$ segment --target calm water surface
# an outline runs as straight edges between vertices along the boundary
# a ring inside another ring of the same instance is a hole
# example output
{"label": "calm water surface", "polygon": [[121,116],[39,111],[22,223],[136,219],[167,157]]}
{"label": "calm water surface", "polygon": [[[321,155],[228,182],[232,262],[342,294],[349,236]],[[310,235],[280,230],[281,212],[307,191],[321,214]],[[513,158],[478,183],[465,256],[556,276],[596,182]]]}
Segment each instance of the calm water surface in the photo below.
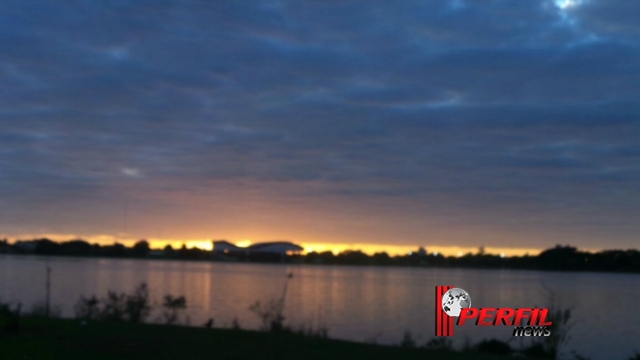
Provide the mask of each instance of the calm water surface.
{"label": "calm water surface", "polygon": [[[45,270],[48,263],[52,270],[52,304],[60,306],[64,317],[73,317],[73,305],[81,295],[105,295],[108,289],[129,293],[138,283],[147,282],[152,300],[159,303],[165,294],[185,295],[188,306],[187,314],[192,325],[199,325],[214,317],[216,327],[230,326],[236,316],[243,328],[259,328],[258,318],[247,309],[256,301],[267,301],[280,295],[287,280],[286,273],[293,273],[294,277],[289,281],[285,310],[286,321],[295,328],[303,325],[328,327],[330,337],[365,342],[398,344],[406,330],[411,332],[418,343],[424,343],[434,336],[434,285],[454,285],[470,292],[473,307],[542,307],[546,305],[545,287],[553,290],[558,300],[574,310],[574,326],[570,334],[572,338],[564,349],[567,358],[571,349],[593,359],[626,359],[640,349],[640,316],[637,303],[640,292],[640,276],[630,274],[567,273],[524,271],[330,266],[284,265],[72,258],[56,258],[0,255],[0,298],[5,301],[20,301],[28,307],[45,299]],[[467,326],[455,328],[454,344],[460,346],[466,337],[474,342],[484,338],[500,338],[518,346],[522,338],[511,338],[512,327],[486,327]],[[157,311],[150,316],[152,321],[160,318]]]}

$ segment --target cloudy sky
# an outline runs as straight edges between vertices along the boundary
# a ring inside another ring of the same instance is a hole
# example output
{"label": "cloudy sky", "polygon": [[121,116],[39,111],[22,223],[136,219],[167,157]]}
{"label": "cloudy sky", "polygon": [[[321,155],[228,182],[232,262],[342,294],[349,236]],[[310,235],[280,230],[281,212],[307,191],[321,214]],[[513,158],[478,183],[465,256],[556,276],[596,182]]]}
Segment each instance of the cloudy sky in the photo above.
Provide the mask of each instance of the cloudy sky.
{"label": "cloudy sky", "polygon": [[640,230],[640,85],[640,2],[625,0],[286,1],[13,1],[0,3],[0,234],[12,239],[43,234],[65,238],[75,236],[104,241],[146,238],[158,241],[192,241],[223,238],[233,241],[285,239],[307,244],[356,244],[448,246],[537,249],[561,243],[589,249],[636,247]]}

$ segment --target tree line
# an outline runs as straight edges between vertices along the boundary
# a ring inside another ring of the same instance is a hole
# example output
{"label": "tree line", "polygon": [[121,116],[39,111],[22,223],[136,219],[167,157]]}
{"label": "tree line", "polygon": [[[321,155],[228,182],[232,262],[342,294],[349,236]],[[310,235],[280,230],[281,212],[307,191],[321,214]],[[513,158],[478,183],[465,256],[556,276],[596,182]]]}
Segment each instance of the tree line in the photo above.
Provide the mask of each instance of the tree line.
{"label": "tree line", "polygon": [[[460,256],[446,256],[436,253],[429,253],[423,250],[402,255],[392,256],[385,252],[380,252],[370,255],[358,250],[350,250],[335,254],[329,251],[323,252],[312,252],[300,255],[286,255],[285,262],[292,263],[343,265],[410,266],[463,268],[499,268],[541,270],[575,271],[626,272],[640,272],[640,251],[635,249],[623,250],[605,250],[598,252],[581,251],[575,247],[558,245],[535,255],[514,256],[506,257],[485,253],[482,247],[475,253],[470,253]],[[117,243],[110,245],[91,244],[83,240],[74,240],[63,242],[57,242],[47,239],[39,239],[10,243],[6,240],[0,240],[0,253],[66,256],[129,258],[163,258],[167,259],[240,261],[232,256],[214,257],[211,251],[183,246],[175,249],[168,245],[162,249],[152,249],[147,241],[141,240],[130,247]],[[258,258],[250,261],[262,261]]]}

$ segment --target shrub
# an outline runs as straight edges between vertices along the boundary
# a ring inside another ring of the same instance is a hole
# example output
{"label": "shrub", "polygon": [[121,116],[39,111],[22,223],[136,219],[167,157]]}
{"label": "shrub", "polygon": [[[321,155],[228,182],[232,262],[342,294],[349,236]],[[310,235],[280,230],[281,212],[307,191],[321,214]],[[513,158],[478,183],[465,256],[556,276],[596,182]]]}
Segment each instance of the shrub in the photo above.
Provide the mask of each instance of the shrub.
{"label": "shrub", "polygon": [[328,338],[328,328],[323,325],[314,326],[310,324],[307,325],[303,324],[298,329],[296,332],[299,335],[307,337],[321,338],[324,339]]}
{"label": "shrub", "polygon": [[100,320],[117,321],[124,321],[126,312],[126,295],[117,293],[112,291],[108,291],[107,297],[101,300],[103,306],[100,312],[99,318]]}
{"label": "shrub", "polygon": [[239,321],[237,317],[234,317],[233,321],[232,322],[231,328],[234,330],[240,330],[241,328]]}
{"label": "shrub", "polygon": [[165,295],[162,307],[166,310],[163,313],[166,324],[174,324],[177,322],[180,312],[186,308],[186,300],[184,296],[176,297],[171,296],[173,295]]}
{"label": "shrub", "polygon": [[627,360],[640,360],[640,353],[636,352],[634,356],[631,357]]}
{"label": "shrub", "polygon": [[48,317],[57,318],[61,317],[62,311],[59,306],[54,306],[47,309],[46,303],[39,302],[32,305],[31,307],[25,314],[29,316],[42,317]]}
{"label": "shrub", "polygon": [[415,340],[414,340],[410,331],[405,331],[403,338],[400,344],[401,347],[412,348],[416,347],[416,345]]}
{"label": "shrub", "polygon": [[126,296],[125,309],[126,314],[129,321],[135,323],[144,322],[149,315],[150,309],[148,298],[148,288],[146,283],[142,283],[135,289],[133,294]]}
{"label": "shrub", "polygon": [[527,357],[542,358],[549,358],[551,357],[547,352],[545,348],[542,343],[538,342],[534,343],[529,346],[524,348],[521,352],[523,354],[527,356]]}
{"label": "shrub", "polygon": [[285,318],[283,314],[284,310],[285,301],[287,293],[289,281],[293,278],[293,273],[287,273],[283,289],[282,294],[279,298],[273,298],[265,303],[257,301],[249,307],[249,310],[259,317],[262,323],[262,330],[274,332],[292,332],[290,328],[285,326],[284,323]]}
{"label": "shrub", "polygon": [[5,333],[9,334],[13,334],[18,333],[19,330],[20,320],[21,304],[19,303],[12,307],[10,303],[4,303],[0,302],[0,330]]}
{"label": "shrub", "polygon": [[285,317],[282,315],[283,309],[283,302],[278,299],[272,299],[264,303],[257,301],[250,306],[249,310],[259,317],[262,323],[261,329],[265,331],[280,332],[287,330],[284,324]]}
{"label": "shrub", "polygon": [[85,298],[84,296],[80,296],[80,297],[74,306],[74,309],[76,317],[77,318],[85,320],[93,320],[98,319],[100,315],[100,311],[99,306],[100,302],[95,295],[89,298]]}
{"label": "shrub", "polygon": [[107,296],[99,300],[95,295],[88,298],[81,296],[74,306],[76,318],[89,320],[127,321],[136,323],[143,322],[148,318],[151,310],[149,303],[148,286],[144,283],[141,284],[135,288],[133,294],[119,294],[113,291],[108,291]]}
{"label": "shrub", "polygon": [[440,350],[447,350],[451,351],[452,349],[452,343],[450,339],[442,338],[434,338],[430,340],[425,344],[425,348],[429,349]]}
{"label": "shrub", "polygon": [[499,340],[494,339],[490,340],[484,340],[477,344],[475,348],[478,352],[502,355],[512,354],[512,349],[508,343]]}
{"label": "shrub", "polygon": [[556,359],[560,353],[560,349],[571,337],[569,333],[574,324],[571,322],[572,312],[572,308],[563,308],[562,304],[557,300],[554,292],[550,288],[545,288],[547,295],[547,307],[549,310],[547,320],[552,322],[550,329],[552,335],[543,337],[535,341],[527,348],[523,349],[524,354],[552,359]]}

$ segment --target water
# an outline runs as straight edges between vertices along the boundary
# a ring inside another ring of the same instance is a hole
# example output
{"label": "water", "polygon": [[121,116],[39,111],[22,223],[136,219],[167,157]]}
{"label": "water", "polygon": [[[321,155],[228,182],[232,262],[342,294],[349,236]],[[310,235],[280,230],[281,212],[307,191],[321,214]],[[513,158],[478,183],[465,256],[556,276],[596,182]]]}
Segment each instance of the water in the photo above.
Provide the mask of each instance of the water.
{"label": "water", "polygon": [[[102,298],[109,289],[129,293],[138,283],[147,282],[152,299],[157,305],[165,294],[185,295],[188,307],[186,313],[192,325],[200,325],[214,317],[216,327],[229,327],[235,317],[243,328],[259,328],[259,320],[248,308],[256,301],[267,301],[281,295],[289,272],[294,274],[288,284],[285,315],[287,323],[296,328],[303,325],[328,327],[330,337],[365,342],[397,345],[406,331],[410,331],[419,345],[434,337],[434,286],[439,285],[453,285],[469,291],[473,307],[545,307],[545,287],[551,289],[564,306],[574,308],[571,339],[563,349],[566,358],[571,350],[593,359],[626,359],[640,349],[635,340],[640,339],[639,315],[637,302],[640,286],[640,275],[626,274],[570,273],[503,270],[442,269],[258,264],[74,258],[56,258],[0,255],[0,299],[7,301],[20,301],[27,307],[45,299],[45,277],[47,264],[52,268],[51,302],[60,307],[64,317],[73,317],[73,305],[81,295],[97,295]],[[523,338],[511,338],[512,327],[479,327],[471,325],[455,328],[454,344],[460,347],[466,337],[475,342],[484,338],[498,338],[519,345]],[[161,313],[156,310],[150,318],[159,322]]]}

